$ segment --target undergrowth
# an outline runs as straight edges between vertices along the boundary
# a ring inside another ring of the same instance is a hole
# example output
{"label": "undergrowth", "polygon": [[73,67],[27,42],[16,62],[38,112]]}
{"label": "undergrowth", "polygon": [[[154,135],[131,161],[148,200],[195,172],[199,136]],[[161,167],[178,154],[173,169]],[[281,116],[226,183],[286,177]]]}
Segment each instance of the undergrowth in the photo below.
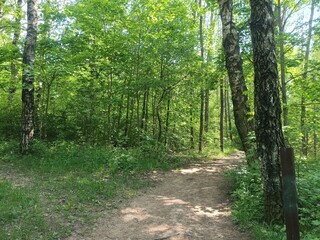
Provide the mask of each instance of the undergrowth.
{"label": "undergrowth", "polygon": [[[266,225],[263,220],[264,219],[263,194],[263,189],[260,174],[260,168],[259,164],[254,164],[249,167],[246,165],[242,165],[235,169],[228,170],[227,175],[232,181],[233,190],[231,194],[233,202],[232,215],[234,219],[242,228],[248,230],[249,228],[255,239],[270,240],[279,240],[286,239],[285,225]],[[313,240],[320,239],[320,167],[318,163],[305,161],[305,162],[299,164],[299,174],[297,177],[298,199],[299,215],[300,221],[301,239],[306,240]]]}
{"label": "undergrowth", "polygon": [[115,207],[124,199],[135,195],[138,189],[149,186],[152,182],[145,176],[148,172],[159,169],[166,170],[184,165],[187,160],[169,156],[163,146],[155,142],[150,142],[136,149],[124,149],[94,146],[82,146],[69,142],[57,142],[51,143],[35,142],[31,154],[24,156],[18,154],[18,142],[0,142],[0,239],[60,239],[69,236],[76,226],[86,232],[85,226],[90,226],[101,210]]}

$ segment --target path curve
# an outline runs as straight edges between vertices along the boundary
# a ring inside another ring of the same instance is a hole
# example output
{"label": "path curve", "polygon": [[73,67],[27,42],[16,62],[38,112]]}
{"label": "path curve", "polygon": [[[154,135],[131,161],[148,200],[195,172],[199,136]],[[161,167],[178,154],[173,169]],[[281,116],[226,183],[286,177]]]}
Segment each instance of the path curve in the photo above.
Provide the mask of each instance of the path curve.
{"label": "path curve", "polygon": [[199,163],[194,163],[190,165],[185,169],[175,170],[162,176],[160,183],[142,195],[134,198],[122,208],[106,213],[105,217],[98,220],[92,232],[87,236],[73,236],[68,240],[77,240],[81,239],[92,240],[196,240],[200,239],[205,240],[227,239],[248,240],[250,239],[248,235],[238,230],[235,224],[230,217],[230,211],[228,197],[228,183],[225,177],[220,173],[226,168],[233,167],[241,161],[244,157],[242,152],[238,152],[222,159]]}

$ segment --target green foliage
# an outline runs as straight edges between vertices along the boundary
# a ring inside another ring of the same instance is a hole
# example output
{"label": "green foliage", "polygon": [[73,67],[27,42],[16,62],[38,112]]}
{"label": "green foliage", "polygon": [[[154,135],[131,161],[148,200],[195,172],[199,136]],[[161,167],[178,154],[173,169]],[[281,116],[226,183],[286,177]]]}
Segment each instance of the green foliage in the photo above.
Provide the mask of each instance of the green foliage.
{"label": "green foliage", "polygon": [[253,163],[250,167],[242,166],[227,172],[227,176],[228,176],[232,179],[233,185],[232,197],[235,202],[234,206],[233,215],[237,220],[243,224],[248,225],[254,226],[256,222],[261,222],[263,218],[263,193],[259,167],[257,164]]}
{"label": "green foliage", "polygon": [[243,165],[238,167],[234,169],[226,171],[226,175],[232,180],[232,185],[233,189],[231,194],[233,202],[232,216],[240,225],[243,229],[250,230],[254,236],[254,239],[277,240],[284,239],[285,234],[283,226],[268,226],[263,223],[264,215],[263,190],[262,181],[261,183],[260,165],[257,163],[251,163],[251,166]]}
{"label": "green foliage", "polygon": [[320,181],[320,168],[318,162],[313,162],[303,161],[299,167],[299,176],[297,181],[298,189],[298,200],[300,219],[300,223],[301,231],[305,233],[306,237],[305,239],[316,239],[316,236],[320,236]]}
{"label": "green foliage", "polygon": [[[233,190],[231,194],[233,201],[233,206],[232,217],[245,229],[250,229],[256,239],[263,239],[272,240],[285,239],[285,226],[275,225],[268,226],[264,224],[263,219],[264,208],[263,205],[263,192],[260,174],[260,165],[256,163],[249,166],[241,166],[233,170],[229,170],[226,174],[232,181]],[[308,240],[311,239],[318,239],[320,232],[320,226],[319,222],[320,218],[319,204],[320,200],[320,184],[319,165],[315,162],[303,162],[298,165],[297,171],[298,202],[300,222],[300,227],[302,239]]]}

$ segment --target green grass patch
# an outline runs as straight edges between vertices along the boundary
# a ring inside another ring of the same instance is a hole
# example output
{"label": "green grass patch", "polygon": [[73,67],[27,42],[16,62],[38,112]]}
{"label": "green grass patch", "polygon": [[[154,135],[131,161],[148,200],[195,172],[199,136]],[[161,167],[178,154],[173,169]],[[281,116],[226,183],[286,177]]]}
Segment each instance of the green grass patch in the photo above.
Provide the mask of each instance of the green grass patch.
{"label": "green grass patch", "polygon": [[56,239],[68,237],[77,226],[83,231],[90,227],[101,211],[117,206],[120,201],[135,195],[139,189],[148,187],[152,182],[145,177],[146,173],[155,170],[166,170],[184,165],[187,161],[182,158],[168,156],[164,147],[156,143],[145,144],[139,148],[129,150],[95,146],[82,146],[68,142],[57,142],[48,144],[41,142],[35,142],[31,154],[24,156],[18,154],[18,142],[0,142],[0,239]]}
{"label": "green grass patch", "polygon": [[47,228],[44,219],[43,215],[41,213],[39,202],[37,197],[33,192],[23,188],[13,186],[10,182],[1,180],[0,183],[0,239],[41,239],[42,235],[36,233],[44,233]]}

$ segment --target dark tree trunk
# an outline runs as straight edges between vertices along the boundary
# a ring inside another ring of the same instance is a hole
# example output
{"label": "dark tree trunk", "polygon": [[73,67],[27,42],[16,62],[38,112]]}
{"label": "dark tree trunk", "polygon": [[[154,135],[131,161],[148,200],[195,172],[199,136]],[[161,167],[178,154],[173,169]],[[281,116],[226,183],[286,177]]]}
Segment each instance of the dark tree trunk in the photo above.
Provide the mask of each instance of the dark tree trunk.
{"label": "dark tree trunk", "polygon": [[276,221],[282,221],[283,216],[282,207],[280,165],[280,147],[284,147],[284,142],[281,121],[281,109],[279,91],[279,80],[277,67],[276,50],[274,35],[274,17],[272,8],[273,0],[259,1],[261,0],[250,0],[251,8],[251,28],[253,48],[255,76],[254,74],[255,111],[257,151],[258,157],[261,162],[262,177],[264,190],[265,220],[269,223]]}
{"label": "dark tree trunk", "polygon": [[225,124],[224,122],[225,127],[224,125],[225,131],[225,136],[227,140],[229,138],[228,121],[228,116],[227,103],[227,99],[228,95],[227,86],[226,82],[224,82],[224,118]]}
{"label": "dark tree trunk", "polygon": [[227,111],[228,125],[228,129],[230,141],[233,141],[232,128],[232,124],[230,112],[230,103],[229,98],[230,96],[229,91],[226,97],[226,105]]}
{"label": "dark tree trunk", "polygon": [[220,131],[220,149],[223,153],[224,149],[224,92],[223,81],[221,78],[220,85]]}
{"label": "dark tree trunk", "polygon": [[317,160],[317,129],[314,127],[317,126],[317,118],[316,120],[317,108],[315,104],[313,108],[314,113],[313,122],[314,129],[313,130],[313,144],[314,156],[314,160]]}
{"label": "dark tree trunk", "polygon": [[135,140],[136,144],[140,145],[141,130],[139,124],[140,126],[140,100],[141,96],[139,95],[141,95],[139,91],[137,93],[136,99],[137,98],[136,115],[136,124],[135,128],[137,129],[137,135]]}
{"label": "dark tree trunk", "polygon": [[30,150],[33,138],[34,132],[34,68],[35,54],[37,31],[37,11],[36,0],[27,0],[27,32],[24,49],[23,56],[23,65],[22,88],[22,108],[21,129],[21,133],[20,150],[21,154],[26,154]]}
{"label": "dark tree trunk", "polygon": [[156,125],[157,127],[156,120],[156,93],[154,93],[152,100],[152,130],[153,138],[156,139]]}
{"label": "dark tree trunk", "polygon": [[165,138],[164,142],[166,146],[168,142],[168,136],[169,126],[170,120],[169,122],[170,112],[170,104],[171,102],[170,95],[167,101],[167,105],[166,118],[165,133]]}
{"label": "dark tree trunk", "polygon": [[200,120],[199,127],[199,136],[198,151],[201,152],[202,152],[203,146],[203,140],[204,124],[204,98],[205,98],[204,94],[204,90],[202,89],[201,89],[200,109],[200,117],[199,122]]}
{"label": "dark tree trunk", "polygon": [[206,89],[205,92],[205,112],[204,127],[206,133],[208,133],[209,129],[209,111],[210,97],[210,93],[209,89]]}
{"label": "dark tree trunk", "polygon": [[141,131],[142,129],[145,133],[147,132],[148,116],[148,105],[149,93],[149,89],[147,88],[146,87],[144,92],[143,99],[143,105],[141,121]]}
{"label": "dark tree trunk", "polygon": [[157,138],[160,143],[162,140],[162,127],[163,129],[162,125],[161,112],[161,105],[163,100],[166,95],[167,91],[166,89],[163,89],[162,93],[159,99],[156,107],[156,111],[158,123],[158,138]]}
{"label": "dark tree trunk", "polygon": [[132,131],[134,127],[133,126],[134,110],[135,102],[133,97],[132,96],[130,103],[130,116],[129,120],[128,135],[128,146],[134,146],[135,144],[135,142],[133,136],[133,131]]}
{"label": "dark tree trunk", "polygon": [[126,115],[125,120],[124,135],[126,143],[125,143],[127,146],[128,136],[129,120],[130,108],[130,100],[131,102],[130,93],[128,89],[126,104]]}
{"label": "dark tree trunk", "polygon": [[142,113],[140,127],[143,132],[145,128],[146,113],[147,101],[147,90],[146,88],[144,89],[143,98],[142,109]]}
{"label": "dark tree trunk", "polygon": [[247,90],[243,73],[242,61],[240,53],[239,40],[238,32],[237,32],[235,24],[233,21],[233,4],[232,0],[218,0],[220,8],[220,13],[222,22],[223,36],[223,43],[226,61],[226,65],[228,72],[229,79],[231,90],[235,123],[241,141],[243,146],[243,149],[247,152],[250,146],[247,138],[248,133],[251,129],[252,124],[249,124],[248,120],[250,109],[247,100],[247,96],[246,94]]}
{"label": "dark tree trunk", "polygon": [[[199,139],[198,148],[199,152],[202,152],[203,146],[203,142],[204,122],[204,112],[205,102],[204,104],[205,98],[205,91],[203,85],[203,80],[200,92],[200,117],[199,122],[200,120],[199,127]],[[204,51],[203,32],[203,16],[201,13],[200,16],[199,28],[200,44],[200,50],[201,58],[202,62],[201,69],[202,70],[204,62]],[[203,6],[202,5],[202,0],[199,0],[199,7]]]}
{"label": "dark tree trunk", "polygon": [[[190,110],[189,112],[190,114],[189,119],[190,123],[189,121],[190,127],[190,148],[193,149],[195,148],[195,144],[194,139],[195,138],[194,133],[194,128],[193,123],[194,125],[193,118],[193,114],[194,116],[193,109],[194,109],[192,103],[192,101],[190,101],[190,105],[189,106]],[[192,87],[191,92],[191,98],[193,99],[194,92]]]}

